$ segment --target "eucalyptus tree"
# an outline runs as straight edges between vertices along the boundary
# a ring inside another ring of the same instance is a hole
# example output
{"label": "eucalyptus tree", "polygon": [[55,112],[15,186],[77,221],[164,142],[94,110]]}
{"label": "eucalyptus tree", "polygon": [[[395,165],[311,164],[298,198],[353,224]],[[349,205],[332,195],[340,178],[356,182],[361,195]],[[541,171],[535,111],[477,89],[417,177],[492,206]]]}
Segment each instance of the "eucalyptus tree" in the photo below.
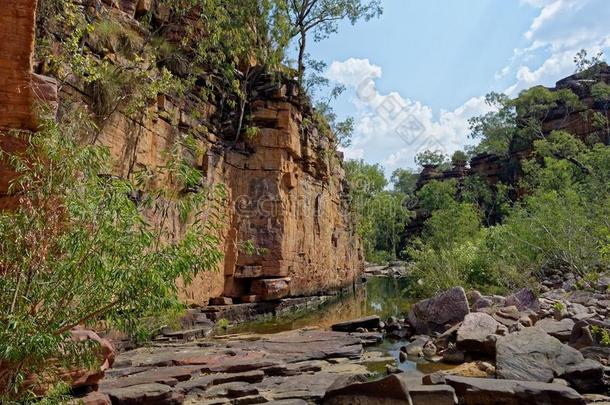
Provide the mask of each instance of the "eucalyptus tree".
{"label": "eucalyptus tree", "polygon": [[382,14],[381,0],[282,0],[278,0],[278,6],[284,13],[290,26],[289,38],[298,38],[298,50],[297,69],[299,82],[302,83],[305,69],[306,48],[309,35],[313,35],[314,41],[319,41],[328,37],[332,34],[337,32],[339,22],[347,19],[353,24],[362,19],[367,21]]}

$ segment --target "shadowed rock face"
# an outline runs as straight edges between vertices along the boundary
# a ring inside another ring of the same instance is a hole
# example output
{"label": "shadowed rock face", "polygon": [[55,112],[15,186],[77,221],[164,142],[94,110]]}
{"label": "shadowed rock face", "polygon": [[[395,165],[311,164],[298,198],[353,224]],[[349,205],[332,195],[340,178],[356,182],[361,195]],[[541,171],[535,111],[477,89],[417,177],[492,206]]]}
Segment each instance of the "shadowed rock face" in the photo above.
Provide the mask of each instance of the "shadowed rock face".
{"label": "shadowed rock face", "polygon": [[409,313],[408,317],[417,334],[430,334],[434,332],[442,333],[450,327],[462,321],[466,315],[470,312],[468,303],[464,289],[461,287],[455,287],[447,291],[432,298],[421,301],[415,304]]}

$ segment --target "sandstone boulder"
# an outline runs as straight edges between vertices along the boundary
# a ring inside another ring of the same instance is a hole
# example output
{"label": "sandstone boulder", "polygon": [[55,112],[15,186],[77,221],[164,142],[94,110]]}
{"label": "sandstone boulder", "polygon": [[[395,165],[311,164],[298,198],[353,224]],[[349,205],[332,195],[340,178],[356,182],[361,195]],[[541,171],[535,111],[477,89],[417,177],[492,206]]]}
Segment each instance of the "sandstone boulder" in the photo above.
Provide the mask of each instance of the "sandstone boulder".
{"label": "sandstone boulder", "polygon": [[489,315],[480,312],[467,314],[457,332],[457,342],[456,340],[457,349],[473,353],[479,353],[489,355],[495,354],[495,335],[500,330],[506,331],[506,327],[502,325]]}
{"label": "sandstone boulder", "polygon": [[473,378],[454,376],[445,376],[443,382],[454,389],[461,405],[522,405],[526,404],[578,405],[584,405],[585,401],[576,391],[563,385],[534,382],[529,382],[509,380],[499,380],[479,378]]}
{"label": "sandstone boulder", "polygon": [[563,342],[568,342],[572,333],[575,324],[574,321],[568,318],[562,319],[561,321],[557,321],[551,318],[546,318],[536,323],[536,326],[542,329],[547,333]]}
{"label": "sandstone boulder", "polygon": [[516,306],[519,311],[523,311],[529,309],[536,311],[540,309],[540,305],[538,299],[533,291],[529,289],[524,288],[511,295],[506,298],[505,306]]}
{"label": "sandstone boulder", "polygon": [[102,338],[93,331],[79,328],[76,328],[71,331],[71,339],[78,341],[84,341],[88,340],[96,342],[100,346],[97,350],[97,357],[101,360],[101,364],[98,369],[80,369],[68,370],[61,373],[61,379],[68,382],[74,388],[96,386],[104,376],[105,371],[112,367],[115,359],[115,353],[114,349],[108,340]]}
{"label": "sandstone boulder", "polygon": [[252,282],[251,289],[252,294],[259,296],[265,301],[279,299],[288,296],[290,293],[290,289],[289,285],[290,279],[286,278],[280,278],[276,279],[257,279]]}
{"label": "sandstone boulder", "polygon": [[413,306],[408,317],[417,334],[431,334],[435,332],[441,333],[455,324],[463,320],[466,315],[470,312],[466,295],[463,287],[455,287],[432,298],[420,301]]}
{"label": "sandstone boulder", "polygon": [[586,361],[581,353],[567,345],[562,344],[558,339],[552,337],[538,327],[530,327],[498,339],[496,347],[497,378],[527,381],[550,382],[556,377],[564,378],[574,386],[585,391],[603,385],[603,367],[595,361]]}

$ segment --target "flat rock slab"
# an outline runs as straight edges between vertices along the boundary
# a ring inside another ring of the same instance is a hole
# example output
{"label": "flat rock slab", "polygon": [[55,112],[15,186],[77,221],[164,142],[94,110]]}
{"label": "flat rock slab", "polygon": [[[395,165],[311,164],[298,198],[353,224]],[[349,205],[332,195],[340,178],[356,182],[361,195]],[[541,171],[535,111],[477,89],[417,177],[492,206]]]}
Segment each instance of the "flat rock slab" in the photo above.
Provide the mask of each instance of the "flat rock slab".
{"label": "flat rock slab", "polygon": [[242,348],[246,348],[267,353],[272,357],[287,362],[293,362],[334,358],[350,358],[354,359],[360,357],[363,349],[360,337],[338,332],[331,332],[319,330],[299,330],[264,336],[259,340],[251,342],[237,342],[230,347]]}
{"label": "flat rock slab", "polygon": [[114,370],[100,383],[100,391],[111,399],[113,404],[195,404],[216,403],[247,404],[274,401],[292,401],[296,403],[300,401],[319,402],[330,385],[341,375],[351,375],[367,373],[366,367],[362,364],[363,340],[361,335],[317,330],[297,330],[271,335],[228,336],[222,339],[196,342],[164,343],[123,353],[119,357]]}
{"label": "flat rock slab", "polygon": [[350,381],[343,378],[338,379],[324,394],[323,405],[379,404],[390,405],[406,404],[421,405],[433,404],[438,405],[457,405],[457,399],[453,388],[447,385],[427,386],[416,384],[411,380],[400,375],[391,375],[385,378],[374,381]]}
{"label": "flat rock slab", "polygon": [[446,376],[444,382],[455,390],[460,405],[513,405],[536,404],[569,405],[585,405],[585,400],[574,390],[563,385],[534,382],[527,382],[511,380],[501,380],[452,376]]}
{"label": "flat rock slab", "polygon": [[568,342],[572,333],[575,323],[572,319],[565,318],[560,321],[550,318],[546,318],[537,322],[536,326],[542,329],[547,333],[563,342]]}
{"label": "flat rock slab", "polygon": [[202,368],[201,366],[178,366],[176,367],[167,367],[152,369],[119,378],[103,380],[100,384],[100,389],[107,390],[117,388],[122,388],[140,384],[157,383],[172,386],[176,385],[180,381],[185,381],[200,373]]}
{"label": "flat rock slab", "polygon": [[161,384],[154,383],[150,384],[143,384],[120,388],[106,390],[105,392],[110,398],[113,404],[120,405],[174,405],[183,404],[184,396],[173,391],[171,387]]}
{"label": "flat rock slab", "polygon": [[567,368],[583,362],[584,358],[581,353],[557,340],[538,327],[530,327],[498,339],[496,346],[496,361],[498,378],[513,380],[546,382],[550,382],[556,377],[563,375]]}

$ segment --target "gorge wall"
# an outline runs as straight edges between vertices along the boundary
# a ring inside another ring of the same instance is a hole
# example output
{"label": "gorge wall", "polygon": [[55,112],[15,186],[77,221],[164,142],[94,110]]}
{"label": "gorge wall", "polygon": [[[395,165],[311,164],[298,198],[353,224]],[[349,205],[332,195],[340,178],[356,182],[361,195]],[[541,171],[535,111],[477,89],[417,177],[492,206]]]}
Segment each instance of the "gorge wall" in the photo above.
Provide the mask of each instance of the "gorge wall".
{"label": "gorge wall", "polygon": [[[594,78],[584,74],[574,74],[558,81],[554,87],[547,89],[554,93],[560,90],[570,90],[578,97],[580,104],[579,108],[572,109],[559,105],[549,111],[542,121],[541,131],[545,136],[556,130],[564,130],[584,141],[591,135],[599,136],[599,140],[606,145],[610,144],[610,136],[607,131],[601,134],[599,128],[595,127],[592,114],[597,112],[610,119],[610,112],[606,102],[596,102],[591,94],[590,83],[597,81],[610,84],[610,67],[604,64],[592,68]],[[480,154],[471,159],[469,168],[463,167],[455,167],[451,170],[441,172],[432,166],[424,168],[418,182],[418,188],[435,179],[439,180],[458,179],[468,176],[477,175],[487,179],[488,183],[495,184],[500,181],[507,184],[516,186],[521,175],[521,161],[531,156],[533,145],[531,141],[515,138],[510,144],[508,156],[500,156],[492,154]]]}
{"label": "gorge wall", "polygon": [[[263,74],[256,84],[257,95],[251,103],[252,119],[257,129],[256,135],[235,143],[217,131],[209,131],[206,123],[216,112],[217,107],[211,102],[194,117],[186,110],[187,100],[162,94],[135,118],[118,108],[99,125],[99,131],[91,141],[108,146],[114,159],[115,175],[130,176],[137,169],[152,168],[166,164],[166,154],[182,134],[194,134],[199,148],[206,152],[200,157],[188,156],[192,164],[204,174],[208,186],[223,184],[227,194],[223,227],[220,231],[224,260],[220,267],[200,275],[189,285],[182,288],[182,295],[188,304],[206,304],[210,298],[224,296],[239,302],[273,300],[288,296],[304,296],[330,292],[353,284],[363,269],[363,253],[347,203],[346,182],[340,156],[332,147],[327,136],[310,124],[311,108],[303,104],[296,83],[289,80],[275,81]],[[59,107],[60,116],[64,104],[92,104],[92,94],[83,84],[69,78],[60,83],[52,78],[34,74],[32,68],[36,0],[17,0],[14,7],[3,7],[0,11],[0,37],[16,39],[0,43],[0,130],[17,129],[34,129],[35,123],[34,104],[41,98]],[[136,11],[151,4],[146,1],[123,1],[104,4],[120,17],[137,26]],[[6,162],[0,164],[0,209],[13,209],[18,201],[8,193],[8,183],[14,176]],[[175,237],[180,237],[183,227],[176,211],[169,214],[165,222]],[[6,133],[0,137],[0,147],[10,152],[23,148]],[[242,247],[250,241],[257,253]],[[152,214],[151,221],[161,220]]]}

